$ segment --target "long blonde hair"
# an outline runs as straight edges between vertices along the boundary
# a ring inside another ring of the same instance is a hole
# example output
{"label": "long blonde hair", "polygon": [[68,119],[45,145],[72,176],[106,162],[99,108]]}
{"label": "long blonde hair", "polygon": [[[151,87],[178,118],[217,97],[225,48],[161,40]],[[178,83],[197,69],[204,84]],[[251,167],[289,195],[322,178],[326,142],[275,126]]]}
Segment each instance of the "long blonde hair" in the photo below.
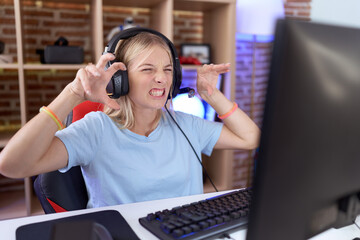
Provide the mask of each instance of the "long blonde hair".
{"label": "long blonde hair", "polygon": [[[171,54],[169,47],[165,41],[160,37],[151,33],[145,32],[141,32],[133,37],[123,40],[119,41],[116,47],[115,53],[115,57],[116,61],[123,62],[127,66],[140,54],[154,46],[159,46],[163,48],[168,54],[172,65],[173,64]],[[120,124],[120,129],[129,129],[135,126],[135,118],[133,110],[133,104],[130,98],[126,95],[116,100],[120,106],[120,110],[115,110],[105,106],[104,111],[112,120]],[[157,123],[160,119],[163,111],[159,109],[155,120]],[[171,85],[170,94],[172,91],[172,87]]]}

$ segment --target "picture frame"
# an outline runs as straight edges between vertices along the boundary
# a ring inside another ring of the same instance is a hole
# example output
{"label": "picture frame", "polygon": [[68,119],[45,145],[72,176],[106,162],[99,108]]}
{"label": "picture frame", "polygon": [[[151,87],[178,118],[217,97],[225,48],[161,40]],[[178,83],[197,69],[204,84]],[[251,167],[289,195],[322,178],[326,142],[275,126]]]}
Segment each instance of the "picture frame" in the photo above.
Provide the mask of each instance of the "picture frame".
{"label": "picture frame", "polygon": [[181,44],[181,57],[188,58],[194,58],[200,61],[202,65],[203,64],[210,64],[211,62],[211,49],[209,44],[188,43],[187,43],[185,44]]}

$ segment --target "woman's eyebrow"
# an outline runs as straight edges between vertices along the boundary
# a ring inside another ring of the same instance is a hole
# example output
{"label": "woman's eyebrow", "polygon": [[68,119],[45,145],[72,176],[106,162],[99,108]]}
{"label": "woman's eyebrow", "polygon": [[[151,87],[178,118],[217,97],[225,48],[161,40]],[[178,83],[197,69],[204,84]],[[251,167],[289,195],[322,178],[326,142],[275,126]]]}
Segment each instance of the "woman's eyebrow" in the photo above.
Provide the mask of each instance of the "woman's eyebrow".
{"label": "woman's eyebrow", "polygon": [[[150,63],[144,63],[138,66],[139,67],[154,67],[154,65]],[[172,67],[172,64],[170,63],[166,65],[165,68],[170,67]]]}
{"label": "woman's eyebrow", "polygon": [[144,67],[145,66],[152,67],[155,65],[148,63],[144,63],[138,66],[139,67]]}

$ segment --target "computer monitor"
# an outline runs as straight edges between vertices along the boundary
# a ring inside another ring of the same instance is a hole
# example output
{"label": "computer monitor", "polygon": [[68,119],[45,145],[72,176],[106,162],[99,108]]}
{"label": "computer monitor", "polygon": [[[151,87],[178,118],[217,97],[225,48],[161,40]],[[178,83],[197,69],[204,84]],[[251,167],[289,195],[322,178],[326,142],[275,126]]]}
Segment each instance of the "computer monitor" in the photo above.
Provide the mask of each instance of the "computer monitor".
{"label": "computer monitor", "polygon": [[360,212],[360,30],[316,23],[282,19],[277,22],[265,107],[257,164],[253,187],[253,199],[250,211],[247,240],[273,239],[280,240],[301,240],[309,238],[332,227],[336,228],[351,224]]}

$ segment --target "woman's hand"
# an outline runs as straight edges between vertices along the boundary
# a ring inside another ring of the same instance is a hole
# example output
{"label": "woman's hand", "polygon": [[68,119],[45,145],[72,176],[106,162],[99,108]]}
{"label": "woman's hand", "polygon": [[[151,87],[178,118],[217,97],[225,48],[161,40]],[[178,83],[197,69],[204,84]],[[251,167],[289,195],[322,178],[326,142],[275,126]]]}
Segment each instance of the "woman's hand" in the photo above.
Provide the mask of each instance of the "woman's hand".
{"label": "woman's hand", "polygon": [[211,96],[216,88],[216,85],[218,80],[219,74],[225,73],[229,71],[230,69],[230,63],[226,63],[228,64],[217,64],[203,65],[201,69],[200,67],[197,72],[197,91],[200,95],[203,98],[207,96]]}
{"label": "woman's hand", "polygon": [[114,73],[119,70],[127,70],[124,64],[120,62],[116,62],[112,64],[109,68],[105,70],[106,63],[109,61],[114,60],[115,56],[110,53],[101,56],[97,64],[95,65],[90,63],[84,68],[79,69],[74,80],[71,84],[70,88],[72,92],[82,99],[102,103],[113,109],[119,109],[120,107],[117,102],[113,99],[109,98],[106,91],[106,87]]}

